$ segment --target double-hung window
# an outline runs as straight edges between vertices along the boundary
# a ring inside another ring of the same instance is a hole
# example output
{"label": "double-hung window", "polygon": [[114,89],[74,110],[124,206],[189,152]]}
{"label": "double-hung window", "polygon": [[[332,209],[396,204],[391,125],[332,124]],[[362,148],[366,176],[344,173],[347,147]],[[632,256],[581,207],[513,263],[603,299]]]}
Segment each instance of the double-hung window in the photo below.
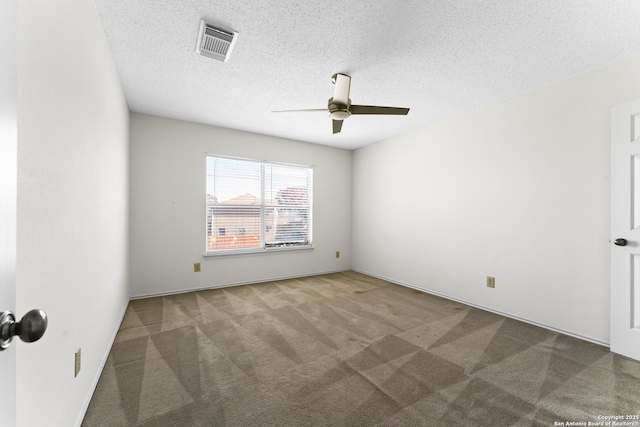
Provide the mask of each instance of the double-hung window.
{"label": "double-hung window", "polygon": [[311,248],[312,243],[312,208],[312,167],[216,156],[206,156],[206,255],[215,255],[248,252],[258,252],[281,249]]}

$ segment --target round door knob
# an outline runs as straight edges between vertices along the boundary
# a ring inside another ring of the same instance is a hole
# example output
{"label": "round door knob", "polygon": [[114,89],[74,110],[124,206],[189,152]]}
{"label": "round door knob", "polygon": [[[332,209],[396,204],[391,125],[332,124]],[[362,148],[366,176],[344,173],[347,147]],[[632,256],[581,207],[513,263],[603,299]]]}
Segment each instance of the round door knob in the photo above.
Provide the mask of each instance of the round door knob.
{"label": "round door knob", "polygon": [[44,334],[48,324],[48,320],[45,312],[39,309],[35,309],[26,313],[21,320],[21,321],[14,324],[15,335],[19,336],[23,342],[34,342],[40,339]]}
{"label": "round door knob", "polygon": [[13,336],[19,336],[21,340],[28,343],[37,341],[43,336],[46,330],[48,323],[47,314],[42,310],[38,309],[34,309],[25,314],[19,322],[15,322],[15,317],[11,311],[6,311],[0,314],[0,349],[6,349],[10,344]]}
{"label": "round door knob", "polygon": [[618,246],[626,246],[628,242],[627,241],[627,240],[623,238],[619,238],[615,240],[614,241],[613,243]]}

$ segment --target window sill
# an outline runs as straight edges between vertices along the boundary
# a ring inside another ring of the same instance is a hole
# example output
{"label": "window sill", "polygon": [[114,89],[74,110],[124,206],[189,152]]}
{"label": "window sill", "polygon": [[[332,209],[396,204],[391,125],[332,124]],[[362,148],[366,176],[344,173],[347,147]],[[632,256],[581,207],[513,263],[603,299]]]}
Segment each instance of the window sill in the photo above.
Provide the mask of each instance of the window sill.
{"label": "window sill", "polygon": [[214,258],[229,257],[253,255],[276,254],[288,252],[310,251],[314,249],[313,245],[306,245],[304,246],[300,246],[280,247],[264,249],[265,248],[253,249],[245,249],[224,251],[220,253],[210,252],[205,252],[203,255],[204,258]]}

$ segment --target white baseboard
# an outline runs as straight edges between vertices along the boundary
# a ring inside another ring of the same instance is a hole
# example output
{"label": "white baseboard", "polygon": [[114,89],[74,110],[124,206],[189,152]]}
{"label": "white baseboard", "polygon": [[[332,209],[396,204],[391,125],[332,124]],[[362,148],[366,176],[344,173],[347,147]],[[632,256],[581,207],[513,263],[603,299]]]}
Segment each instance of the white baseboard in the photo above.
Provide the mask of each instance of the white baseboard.
{"label": "white baseboard", "polygon": [[353,269],[347,268],[345,269],[333,270],[327,271],[308,273],[297,275],[275,277],[262,279],[238,282],[233,282],[217,285],[191,288],[175,291],[144,294],[131,296],[131,300],[155,297],[164,296],[175,295],[179,294],[199,291],[245,285],[250,284],[264,283],[274,281],[293,279],[315,276],[320,275],[350,271]]}
{"label": "white baseboard", "polygon": [[610,347],[610,343],[602,340],[568,331],[552,326],[518,316],[513,314],[500,311],[458,298],[445,294],[427,289],[410,283],[402,282],[382,276],[369,273],[369,272],[353,269],[353,271],[381,279],[389,282],[421,291],[430,294],[470,306],[516,320],[566,335],[606,347]]}
{"label": "white baseboard", "polygon": [[117,324],[113,332],[108,346],[100,364],[97,370],[89,391],[74,425],[77,427],[81,427],[83,421],[102,373],[113,345],[116,337],[125,315],[129,302],[128,300],[121,313],[120,320]]}

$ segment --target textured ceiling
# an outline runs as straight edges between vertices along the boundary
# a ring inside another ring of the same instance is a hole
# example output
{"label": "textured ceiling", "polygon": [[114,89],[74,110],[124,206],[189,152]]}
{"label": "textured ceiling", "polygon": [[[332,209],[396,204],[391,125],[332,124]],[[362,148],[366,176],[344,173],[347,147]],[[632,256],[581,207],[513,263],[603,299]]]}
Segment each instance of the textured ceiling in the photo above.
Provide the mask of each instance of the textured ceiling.
{"label": "textured ceiling", "polygon": [[[455,114],[536,88],[640,53],[640,3],[636,0],[555,0],[372,1],[194,0],[95,0],[129,105],[132,111],[350,149],[369,144]],[[274,114],[271,110],[325,107],[334,90],[330,77],[338,71],[352,76],[350,99],[355,104],[383,105],[412,108],[408,116],[353,116],[345,121],[341,134],[332,135],[330,118],[323,112]],[[228,63],[219,62],[194,53],[200,19],[240,33]]]}

